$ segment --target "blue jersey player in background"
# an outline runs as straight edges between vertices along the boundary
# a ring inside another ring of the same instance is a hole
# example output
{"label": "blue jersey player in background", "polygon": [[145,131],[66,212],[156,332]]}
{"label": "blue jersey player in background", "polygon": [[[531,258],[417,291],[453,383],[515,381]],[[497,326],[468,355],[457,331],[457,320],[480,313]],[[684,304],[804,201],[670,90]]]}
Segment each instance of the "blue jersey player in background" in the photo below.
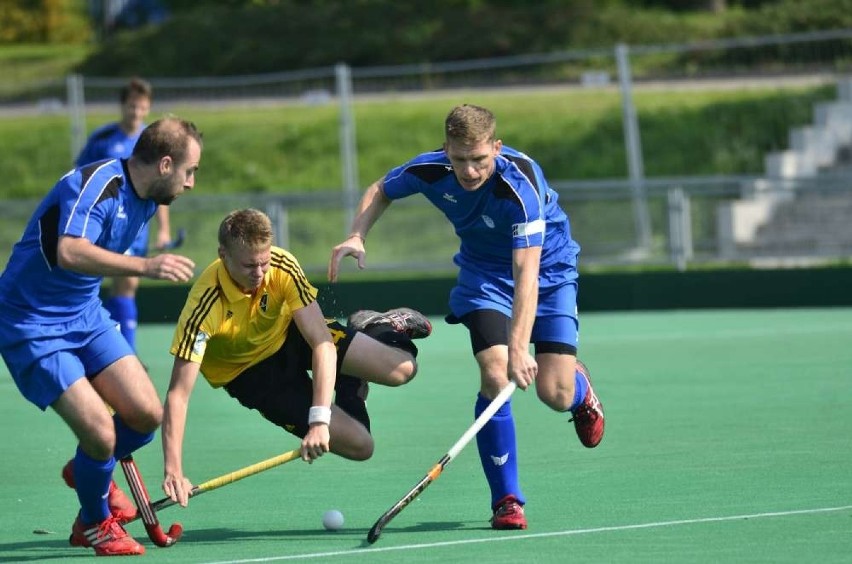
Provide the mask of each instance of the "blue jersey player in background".
{"label": "blue jersey player in background", "polygon": [[[557,194],[549,188],[538,164],[526,155],[503,144],[496,136],[496,119],[488,109],[472,105],[454,107],[445,120],[445,143],[441,150],[425,153],[394,169],[368,188],[360,202],[348,239],[333,248],[328,273],[330,281],[337,280],[341,258],[350,255],[357,259],[359,268],[363,268],[367,232],[394,200],[421,193],[451,221],[461,245],[453,260],[459,269],[457,284],[450,293],[448,323],[463,323],[469,330],[472,349],[480,370],[480,388],[473,413],[478,417],[511,379],[524,391],[535,381],[538,398],[554,411],[570,412],[579,440],[589,449],[598,445],[604,433],[604,414],[584,365],[577,360],[578,322],[576,309],[578,244],[572,239],[568,218],[557,202]],[[523,508],[525,501],[519,483],[514,421],[510,401],[505,403],[477,435],[478,452],[491,492],[492,527],[496,529],[526,529],[527,523]],[[530,355],[530,342],[535,344],[535,356]]]}
{"label": "blue jersey player in background", "polygon": [[[132,78],[120,91],[121,117],[120,121],[104,125],[92,132],[76,161],[77,167],[93,162],[108,159],[127,158],[131,156],[133,149],[144,127],[144,122],[150,111],[153,93],[152,88],[148,82],[139,78]],[[138,277],[130,276],[112,276],[111,296],[105,303],[105,307],[119,324],[122,333],[134,349],[138,315],[136,301],[136,295],[139,283]],[[171,241],[168,206],[159,206],[156,213],[157,225],[156,248],[163,249]],[[127,252],[133,256],[146,257],[148,252],[149,231],[147,223],[140,232],[133,244]]]}
{"label": "blue jersey player in background", "polygon": [[141,276],[183,283],[191,278],[195,264],[186,257],[167,253],[150,258],[132,256],[125,253],[159,205],[167,205],[194,185],[202,148],[201,136],[193,124],[173,117],[157,121],[144,130],[129,160],[115,159],[87,164],[65,174],[37,207],[0,278],[0,352],[22,396],[44,411],[50,406],[72,430],[79,442],[75,455],[62,470],[62,478],[75,489],[82,508],[72,526],[71,545],[93,547],[97,555],[143,554],[145,548],[128,535],[121,524],[137,516],[135,506],[111,479],[116,461],[150,442],[162,419],[162,404],[150,378],[98,297],[103,275]]}

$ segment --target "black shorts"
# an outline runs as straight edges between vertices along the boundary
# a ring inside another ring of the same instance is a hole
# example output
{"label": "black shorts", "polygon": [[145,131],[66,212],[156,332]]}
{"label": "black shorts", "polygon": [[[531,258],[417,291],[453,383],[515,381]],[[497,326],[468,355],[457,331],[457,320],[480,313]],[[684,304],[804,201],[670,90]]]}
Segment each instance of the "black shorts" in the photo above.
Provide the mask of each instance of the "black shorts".
{"label": "black shorts", "polygon": [[[290,324],[287,338],[279,350],[270,357],[247,369],[223,387],[246,408],[257,410],[265,418],[274,424],[299,437],[304,437],[308,430],[308,412],[313,400],[313,386],[309,372],[312,367],[312,350],[294,324]],[[338,360],[337,372],[354,336],[357,332],[332,319],[328,319],[327,324],[337,350]]]}
{"label": "black shorts", "polygon": [[[495,310],[475,310],[459,318],[452,316],[447,316],[447,322],[452,323],[463,323],[469,330],[472,349],[474,355],[481,351],[496,345],[508,345],[511,326],[511,319],[502,313]],[[576,356],[577,350],[574,346],[564,343],[543,341],[534,343],[536,354],[543,353],[552,353]]]}

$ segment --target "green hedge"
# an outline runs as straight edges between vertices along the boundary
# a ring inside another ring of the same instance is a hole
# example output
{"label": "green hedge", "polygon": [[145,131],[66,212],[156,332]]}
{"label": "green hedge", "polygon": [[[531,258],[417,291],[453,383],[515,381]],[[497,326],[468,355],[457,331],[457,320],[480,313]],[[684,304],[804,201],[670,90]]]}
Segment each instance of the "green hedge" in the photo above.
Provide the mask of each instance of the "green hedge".
{"label": "green hedge", "polygon": [[[485,104],[498,115],[498,133],[505,143],[524,151],[540,162],[549,180],[620,178],[627,176],[619,96],[617,92],[563,91],[512,93],[481,91],[442,94],[420,100],[392,99],[355,103],[359,182],[364,186],[418,153],[439,147],[443,140],[442,124],[447,111],[458,102]],[[833,87],[785,90],[713,91],[637,92],[635,99],[640,119],[647,176],[762,174],[765,153],[786,147],[789,128],[809,123],[815,102],[834,97]],[[196,122],[204,133],[205,145],[196,191],[200,194],[225,194],[247,192],[283,193],[325,190],[339,192],[341,184],[337,106],[281,106],[274,108],[248,108],[170,107],[175,113]],[[0,117],[0,178],[15,179],[4,187],[4,198],[40,197],[71,166],[69,121],[65,115]],[[87,116],[90,129],[116,117],[114,112]]]}
{"label": "green hedge", "polygon": [[[295,0],[279,0],[275,2],[181,2],[173,18],[160,27],[113,35],[80,69],[84,74],[125,76],[129,71],[152,76],[184,76],[235,75],[330,66],[342,61],[356,67],[461,60],[610,46],[624,42],[632,45],[682,43],[722,38],[801,32],[852,27],[852,0],[781,0],[748,11],[731,2],[731,8],[714,13],[638,8],[631,2],[574,0],[545,0],[509,3],[499,0],[433,0],[425,11],[421,3],[392,0],[335,0],[308,3]],[[784,57],[783,51],[775,51],[773,57]]]}

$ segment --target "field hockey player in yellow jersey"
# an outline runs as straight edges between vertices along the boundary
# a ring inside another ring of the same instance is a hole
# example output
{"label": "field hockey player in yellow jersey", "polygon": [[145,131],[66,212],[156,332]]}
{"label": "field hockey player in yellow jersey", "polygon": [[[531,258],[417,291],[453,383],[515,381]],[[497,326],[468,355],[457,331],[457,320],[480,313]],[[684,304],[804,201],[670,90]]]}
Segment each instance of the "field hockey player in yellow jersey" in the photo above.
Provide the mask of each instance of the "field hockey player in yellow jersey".
{"label": "field hockey player in yellow jersey", "polygon": [[347,326],[325,318],[317,302],[317,289],[310,284],[294,255],[272,244],[272,227],[269,218],[259,210],[247,209],[231,212],[220,225],[218,259],[204,270],[192,287],[182,311],[170,350],[175,358],[164,410],[162,436],[165,465],[163,491],[186,507],[192,484],[183,472],[182,451],[190,395],[200,372],[213,388],[223,388],[247,408],[257,410],[266,419],[302,439],[300,449],[303,460],[311,462],[328,451],[351,460],[366,460],[372,456],[374,446],[365,401],[368,382],[391,386],[403,385],[415,377],[417,348],[410,339],[429,336],[432,328],[427,318],[412,309],[402,308],[385,312],[361,311],[351,315]]}

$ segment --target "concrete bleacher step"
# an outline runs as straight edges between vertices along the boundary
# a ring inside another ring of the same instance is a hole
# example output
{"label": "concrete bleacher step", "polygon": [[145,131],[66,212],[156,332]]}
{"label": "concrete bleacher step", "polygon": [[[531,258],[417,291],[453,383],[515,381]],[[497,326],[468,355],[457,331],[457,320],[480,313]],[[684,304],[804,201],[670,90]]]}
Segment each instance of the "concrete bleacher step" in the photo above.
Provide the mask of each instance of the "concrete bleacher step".
{"label": "concrete bleacher step", "polygon": [[[730,256],[756,257],[825,255],[852,256],[852,191],[848,191],[849,180],[852,176],[852,76],[837,79],[837,100],[815,104],[812,124],[792,129],[789,134],[789,149],[768,153],[764,158],[766,179],[789,179],[800,186],[794,191],[735,202],[732,206],[743,211],[735,214],[736,224],[732,226],[735,252]],[[806,186],[797,179],[808,179]]]}

